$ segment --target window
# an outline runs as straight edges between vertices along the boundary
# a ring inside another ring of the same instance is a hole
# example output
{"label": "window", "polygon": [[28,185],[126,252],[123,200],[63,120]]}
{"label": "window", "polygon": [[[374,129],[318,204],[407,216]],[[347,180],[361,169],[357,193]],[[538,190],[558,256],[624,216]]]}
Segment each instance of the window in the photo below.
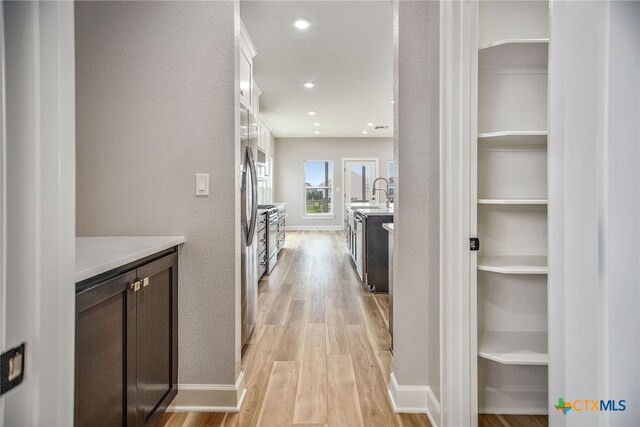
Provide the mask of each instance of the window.
{"label": "window", "polygon": [[332,215],[333,211],[332,199],[333,191],[333,165],[332,161],[304,161],[305,177],[305,215]]}

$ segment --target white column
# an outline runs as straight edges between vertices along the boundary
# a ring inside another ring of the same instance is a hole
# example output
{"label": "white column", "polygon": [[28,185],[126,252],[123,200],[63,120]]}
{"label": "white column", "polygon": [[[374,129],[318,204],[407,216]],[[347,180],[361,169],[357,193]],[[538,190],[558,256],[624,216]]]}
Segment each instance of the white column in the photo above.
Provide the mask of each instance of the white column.
{"label": "white column", "polygon": [[[640,2],[571,2],[557,1],[552,3],[549,74],[550,111],[549,120],[549,375],[550,424],[572,426],[638,426],[640,422],[640,265]],[[592,412],[572,410],[566,415],[550,406],[560,397],[567,401],[579,399],[626,400],[626,412]]]}
{"label": "white column", "polygon": [[74,404],[75,268],[75,109],[74,2],[4,2],[4,62],[3,95],[5,103],[6,161],[6,291],[3,332],[5,350],[26,342],[25,380],[4,396],[4,425],[72,425]]}
{"label": "white column", "polygon": [[395,70],[395,154],[397,181],[396,188],[393,274],[394,352],[389,392],[397,412],[428,412],[435,424],[439,424],[440,374],[439,289],[439,48],[439,2],[410,2],[400,1],[394,3],[394,35],[396,47]]}

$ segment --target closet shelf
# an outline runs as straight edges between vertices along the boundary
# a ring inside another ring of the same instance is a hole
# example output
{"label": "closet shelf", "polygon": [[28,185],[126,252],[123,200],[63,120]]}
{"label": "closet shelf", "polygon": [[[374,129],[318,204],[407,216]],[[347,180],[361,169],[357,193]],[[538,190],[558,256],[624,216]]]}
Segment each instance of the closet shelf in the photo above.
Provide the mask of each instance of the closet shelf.
{"label": "closet shelf", "polygon": [[493,132],[479,133],[477,137],[478,139],[478,149],[484,149],[515,150],[532,150],[539,151],[546,150],[548,133],[547,131],[501,131],[499,132]]}
{"label": "closet shelf", "polygon": [[548,365],[547,338],[547,332],[508,332],[486,331],[481,334],[479,339],[478,356],[500,363],[510,365]]}
{"label": "closet shelf", "polygon": [[504,274],[548,274],[547,256],[484,256],[479,258],[478,263],[478,270]]}
{"label": "closet shelf", "polygon": [[514,39],[504,39],[496,41],[479,46],[478,50],[484,50],[488,49],[502,46],[515,45],[519,45],[534,44],[538,45],[541,44],[548,45],[549,41],[549,38],[527,38],[523,39],[518,38]]}
{"label": "closet shelf", "polygon": [[524,138],[527,137],[538,137],[546,139],[548,132],[546,131],[499,131],[497,132],[491,132],[479,133],[478,136],[479,139],[507,138],[512,139],[517,139],[520,137]]}
{"label": "closet shelf", "polygon": [[498,41],[483,45],[479,47],[479,67],[485,67],[540,69],[547,68],[548,62],[548,45],[549,39],[543,38],[538,39],[507,39]]}
{"label": "closet shelf", "polygon": [[511,199],[483,198],[478,200],[478,204],[485,205],[548,205],[548,199]]}

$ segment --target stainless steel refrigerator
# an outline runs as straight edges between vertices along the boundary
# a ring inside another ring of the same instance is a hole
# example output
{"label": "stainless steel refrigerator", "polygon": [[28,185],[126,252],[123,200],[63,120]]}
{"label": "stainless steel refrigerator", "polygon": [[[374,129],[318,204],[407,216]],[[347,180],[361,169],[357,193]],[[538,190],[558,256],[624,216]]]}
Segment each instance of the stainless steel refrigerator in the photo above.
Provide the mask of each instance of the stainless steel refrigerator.
{"label": "stainless steel refrigerator", "polygon": [[242,250],[241,259],[241,313],[242,319],[241,338],[242,346],[245,345],[254,327],[257,316],[258,283],[257,270],[257,257],[256,250],[257,246],[255,228],[256,228],[258,199],[257,194],[257,175],[255,159],[257,152],[257,122],[254,116],[245,108],[241,107],[241,120],[240,124],[242,173],[241,184],[241,246]]}

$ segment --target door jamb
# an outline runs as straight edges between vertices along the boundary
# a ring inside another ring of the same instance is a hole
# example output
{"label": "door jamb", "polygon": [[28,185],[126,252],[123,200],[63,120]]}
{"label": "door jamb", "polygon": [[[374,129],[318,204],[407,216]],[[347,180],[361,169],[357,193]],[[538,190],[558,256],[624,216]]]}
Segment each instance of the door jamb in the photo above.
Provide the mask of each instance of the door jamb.
{"label": "door jamb", "polygon": [[475,271],[477,253],[469,251],[469,238],[475,234],[475,166],[473,162],[476,132],[477,55],[476,40],[477,16],[477,1],[456,0],[440,3],[440,109],[441,113],[440,132],[440,280],[440,354],[441,414],[440,425],[462,425],[477,426],[477,345]]}

